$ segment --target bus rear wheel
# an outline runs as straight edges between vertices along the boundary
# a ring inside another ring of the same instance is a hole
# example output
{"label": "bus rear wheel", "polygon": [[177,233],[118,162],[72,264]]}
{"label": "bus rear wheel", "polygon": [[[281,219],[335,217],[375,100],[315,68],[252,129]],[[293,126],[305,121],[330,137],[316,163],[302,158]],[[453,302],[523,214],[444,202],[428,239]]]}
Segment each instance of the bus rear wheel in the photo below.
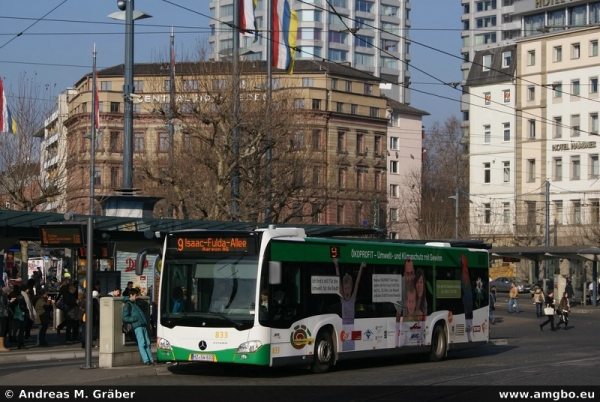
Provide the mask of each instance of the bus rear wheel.
{"label": "bus rear wheel", "polygon": [[437,325],[434,329],[432,336],[430,356],[430,361],[434,362],[441,361],[446,355],[447,345],[446,334],[442,325]]}
{"label": "bus rear wheel", "polygon": [[328,331],[320,331],[316,339],[314,353],[314,359],[311,368],[312,372],[316,374],[324,373],[328,371],[333,363],[334,355],[334,347],[331,335]]}

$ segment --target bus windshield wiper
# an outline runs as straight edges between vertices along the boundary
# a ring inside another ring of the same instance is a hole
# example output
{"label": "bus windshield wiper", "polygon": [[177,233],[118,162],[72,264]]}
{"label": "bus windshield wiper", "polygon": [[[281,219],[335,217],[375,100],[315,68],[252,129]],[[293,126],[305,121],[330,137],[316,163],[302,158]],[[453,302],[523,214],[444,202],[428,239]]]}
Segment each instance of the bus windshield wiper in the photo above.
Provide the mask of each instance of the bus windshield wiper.
{"label": "bus windshield wiper", "polygon": [[244,324],[238,321],[232,319],[221,313],[209,312],[209,314],[216,316],[217,316],[224,319],[232,324],[233,324],[236,329],[240,330],[243,328]]}

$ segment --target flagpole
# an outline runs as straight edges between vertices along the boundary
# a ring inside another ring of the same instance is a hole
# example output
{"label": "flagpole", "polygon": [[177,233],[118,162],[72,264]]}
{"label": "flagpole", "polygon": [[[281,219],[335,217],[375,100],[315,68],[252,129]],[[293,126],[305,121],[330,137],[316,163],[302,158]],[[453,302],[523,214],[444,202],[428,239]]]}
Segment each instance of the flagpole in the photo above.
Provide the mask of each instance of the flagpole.
{"label": "flagpole", "polygon": [[87,221],[87,240],[86,281],[86,295],[85,312],[86,316],[85,329],[85,364],[80,368],[85,369],[96,368],[92,364],[93,322],[93,297],[92,293],[93,283],[93,226],[94,204],[95,155],[96,131],[96,95],[97,91],[96,74],[96,46],[94,43],[93,58],[92,87],[91,130],[90,138],[91,142],[90,151],[90,198],[89,215]]}
{"label": "flagpole", "polygon": [[271,183],[272,179],[271,164],[271,145],[270,116],[270,111],[272,100],[272,53],[273,33],[272,4],[274,0],[267,0],[267,26],[266,77],[266,117],[267,131],[266,135],[267,143],[267,147],[265,155],[266,163],[265,190],[265,198],[264,223],[270,223],[271,219]]}
{"label": "flagpole", "polygon": [[172,30],[170,38],[171,56],[170,81],[170,100],[169,123],[170,159],[170,163],[172,164],[174,160],[174,121],[175,95],[175,60],[174,37],[174,31],[172,26]]}

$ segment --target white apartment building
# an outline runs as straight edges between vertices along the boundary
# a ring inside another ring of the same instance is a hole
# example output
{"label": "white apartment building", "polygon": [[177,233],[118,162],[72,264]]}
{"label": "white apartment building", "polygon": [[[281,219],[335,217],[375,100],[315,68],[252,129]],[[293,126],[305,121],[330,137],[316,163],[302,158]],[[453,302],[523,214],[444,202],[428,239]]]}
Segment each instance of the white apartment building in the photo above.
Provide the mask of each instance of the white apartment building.
{"label": "white apartment building", "polygon": [[[411,3],[407,0],[308,0],[302,1],[290,0],[291,7],[298,13],[298,25],[297,46],[300,50],[296,55],[296,59],[322,59],[346,64],[383,79],[382,92],[388,97],[404,103],[410,103],[410,91],[408,85],[410,81],[409,63],[410,59],[409,47],[410,41],[409,32]],[[211,18],[209,43],[211,59],[216,60],[231,56],[233,44],[233,0],[212,0],[209,5]],[[242,36],[240,40],[240,53],[247,60],[266,60],[267,30],[266,12],[267,0],[258,0],[256,15],[257,26],[261,33],[256,42],[253,36]]]}
{"label": "white apartment building", "polygon": [[61,212],[67,210],[66,196],[67,166],[67,148],[66,144],[67,138],[67,131],[64,125],[64,121],[68,118],[68,102],[76,93],[75,88],[69,88],[57,96],[56,108],[53,112],[44,122],[44,129],[39,132],[41,137],[40,174],[40,179],[46,184],[49,180],[58,180],[57,185],[61,191],[60,195],[45,205],[43,209],[44,212]]}
{"label": "white apartment building", "polygon": [[469,107],[471,119],[470,130],[465,132],[464,140],[468,139],[470,161],[470,186],[468,198],[470,202],[470,232],[473,237],[500,240],[513,232],[515,203],[516,168],[515,163],[516,125],[515,112],[515,88],[514,79],[516,60],[516,45],[511,45],[477,52],[474,58],[475,62],[467,81],[465,88],[469,92],[472,103]]}
{"label": "white apartment building", "polygon": [[419,182],[421,178],[421,172],[424,152],[423,145],[424,132],[422,127],[422,117],[430,114],[429,113],[398,102],[388,98],[387,105],[388,128],[387,133],[387,171],[386,178],[388,186],[388,237],[394,239],[416,239],[419,235],[418,229],[420,222],[420,202],[421,198]]}

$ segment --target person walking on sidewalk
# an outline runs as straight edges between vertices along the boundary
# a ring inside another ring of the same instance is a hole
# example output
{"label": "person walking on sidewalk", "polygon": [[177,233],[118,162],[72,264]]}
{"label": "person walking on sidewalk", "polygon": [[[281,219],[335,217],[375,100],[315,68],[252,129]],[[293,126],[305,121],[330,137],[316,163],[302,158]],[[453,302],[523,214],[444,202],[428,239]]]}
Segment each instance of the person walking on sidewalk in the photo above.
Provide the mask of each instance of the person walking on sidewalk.
{"label": "person walking on sidewalk", "polygon": [[533,302],[535,303],[536,309],[536,315],[538,318],[543,316],[543,304],[545,300],[545,296],[541,288],[537,285],[534,286],[533,297]]}
{"label": "person walking on sidewalk", "polygon": [[518,294],[519,296],[518,289],[513,281],[512,283],[511,281],[511,288],[509,294],[508,312],[512,314],[512,307],[515,306],[516,312],[520,314],[520,310],[518,302]]}
{"label": "person walking on sidewalk", "polygon": [[564,291],[567,294],[569,305],[571,304],[573,300],[574,290],[572,284],[570,280],[567,280],[567,284]]}
{"label": "person walking on sidewalk", "polygon": [[569,329],[568,325],[570,310],[570,305],[568,293],[569,292],[565,291],[557,309],[557,313],[560,314],[560,319],[557,325],[557,330],[563,322],[565,326],[565,330]]}
{"label": "person walking on sidewalk", "polygon": [[10,302],[5,291],[9,289],[9,287],[5,285],[0,291],[0,352],[7,352],[10,350],[5,347],[5,340],[8,333],[8,329],[9,325],[11,312],[9,304]]}
{"label": "person walking on sidewalk", "polygon": [[540,330],[544,331],[543,330],[543,327],[549,323],[550,323],[552,331],[556,331],[556,329],[554,325],[554,314],[555,304],[553,298],[553,291],[549,290],[547,295],[545,297],[545,303],[547,308],[551,308],[552,310],[552,314],[547,314],[547,319],[544,323],[540,324]]}
{"label": "person walking on sidewalk", "polygon": [[122,320],[127,323],[131,323],[136,337],[140,354],[145,365],[155,365],[150,347],[150,341],[147,329],[147,321],[145,315],[137,303],[136,300],[140,292],[135,288],[131,288],[129,291],[129,296],[125,296],[123,299],[123,309]]}

